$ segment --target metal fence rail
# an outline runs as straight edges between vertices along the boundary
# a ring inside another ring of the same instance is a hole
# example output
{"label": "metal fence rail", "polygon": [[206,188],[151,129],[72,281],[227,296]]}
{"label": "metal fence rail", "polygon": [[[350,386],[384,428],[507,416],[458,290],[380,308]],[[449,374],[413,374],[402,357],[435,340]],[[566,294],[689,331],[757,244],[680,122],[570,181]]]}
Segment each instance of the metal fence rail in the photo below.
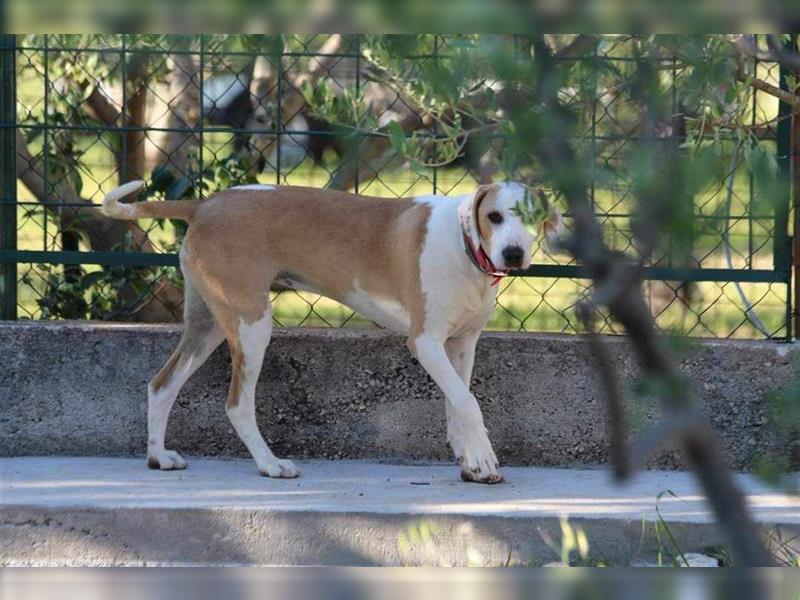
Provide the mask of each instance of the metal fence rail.
{"label": "metal fence rail", "polygon": [[[144,177],[154,198],[201,197],[242,181],[338,187],[372,195],[397,196],[425,193],[452,194],[470,191],[482,180],[504,178],[503,171],[485,172],[503,138],[479,137],[450,165],[410,170],[391,148],[379,148],[380,132],[349,132],[321,120],[304,100],[302,81],[369,98],[376,126],[415,115],[402,96],[372,81],[366,64],[369,36],[321,36],[9,35],[0,35],[0,236],[0,308],[3,318],[87,318],[156,321],[180,319],[181,302],[176,250],[183,232],[179,224],[167,222],[120,223],[104,220],[95,207],[105,193],[123,181]],[[782,206],[766,207],[759,200],[762,190],[742,165],[735,165],[731,198],[725,212],[725,182],[692,200],[694,218],[704,224],[689,262],[678,262],[670,247],[645,270],[646,291],[659,326],[699,336],[791,338],[791,254],[788,177]],[[538,249],[533,266],[501,284],[491,329],[572,332],[578,327],[572,308],[590,286],[580,266]],[[596,164],[614,164],[627,144],[641,141],[621,96],[597,84],[593,102],[580,108],[586,130],[579,143],[589,145]],[[274,316],[279,325],[368,325],[346,308],[308,293],[282,292],[274,295]],[[631,181],[598,182],[589,192],[605,227],[609,244],[623,251],[631,249]],[[762,144],[776,145],[780,169],[788,174],[791,136],[788,108],[753,92],[750,120]],[[433,61],[447,61],[458,36],[430,35],[417,44],[426,50],[406,57],[411,71]],[[629,60],[622,41],[599,46],[604,59],[621,63]],[[758,64],[762,76],[785,86],[776,64]],[[416,135],[438,138],[435,125],[416,127]],[[676,82],[684,74],[675,66],[670,73]],[[615,326],[606,320],[604,330],[613,334]],[[673,92],[673,113],[679,112]]]}

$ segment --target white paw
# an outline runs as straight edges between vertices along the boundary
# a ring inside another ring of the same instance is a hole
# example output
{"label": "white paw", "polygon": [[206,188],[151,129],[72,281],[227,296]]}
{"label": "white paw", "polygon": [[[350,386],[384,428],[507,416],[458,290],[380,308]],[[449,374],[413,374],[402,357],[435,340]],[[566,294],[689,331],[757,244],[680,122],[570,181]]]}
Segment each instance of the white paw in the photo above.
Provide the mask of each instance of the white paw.
{"label": "white paw", "polygon": [[472,427],[465,434],[464,429],[452,428],[449,437],[450,443],[461,467],[461,478],[465,481],[470,481],[493,484],[501,482],[503,478],[499,471],[499,463],[482,423],[480,426]]}
{"label": "white paw", "polygon": [[171,470],[178,470],[185,469],[187,465],[186,461],[182,458],[180,454],[174,451],[165,450],[159,451],[152,451],[148,453],[147,465],[150,469]]}
{"label": "white paw", "polygon": [[269,464],[264,468],[259,468],[260,472],[263,476],[277,478],[297,478],[300,474],[300,470],[294,465],[292,461],[284,459],[279,459]]}
{"label": "white paw", "polygon": [[458,457],[461,468],[461,478],[465,481],[470,481],[493,484],[502,482],[503,478],[499,471],[499,463],[487,437],[485,437],[485,443],[478,444],[473,446],[467,446],[462,455]]}

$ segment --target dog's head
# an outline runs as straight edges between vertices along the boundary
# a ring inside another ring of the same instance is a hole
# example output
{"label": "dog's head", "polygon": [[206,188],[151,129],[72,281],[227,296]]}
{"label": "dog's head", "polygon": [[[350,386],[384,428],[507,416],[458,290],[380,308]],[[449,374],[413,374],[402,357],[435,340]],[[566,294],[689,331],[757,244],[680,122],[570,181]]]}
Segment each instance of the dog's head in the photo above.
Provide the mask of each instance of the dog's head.
{"label": "dog's head", "polygon": [[[476,247],[480,244],[497,269],[525,269],[531,264],[531,250],[535,237],[529,230],[520,215],[517,207],[526,201],[530,192],[520,183],[497,183],[479,186],[470,200],[461,205],[459,214],[462,225]],[[542,225],[547,237],[560,234],[561,220],[558,211]]]}

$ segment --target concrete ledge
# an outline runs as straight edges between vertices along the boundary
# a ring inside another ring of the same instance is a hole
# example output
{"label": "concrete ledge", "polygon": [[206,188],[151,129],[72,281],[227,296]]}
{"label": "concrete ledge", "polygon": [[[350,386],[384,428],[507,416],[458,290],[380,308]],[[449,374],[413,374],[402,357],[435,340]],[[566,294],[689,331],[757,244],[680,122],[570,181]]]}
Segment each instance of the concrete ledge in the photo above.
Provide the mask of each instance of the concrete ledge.
{"label": "concrete ledge", "polygon": [[[690,475],[680,472],[642,472],[624,487],[612,483],[606,470],[508,468],[506,484],[485,486],[460,482],[453,466],[400,466],[357,461],[307,461],[299,463],[304,475],[297,480],[273,480],[260,477],[250,460],[190,459],[189,469],[181,472],[149,471],[139,459],[99,458],[28,458],[5,459],[2,464],[2,528],[0,538],[0,561],[5,565],[267,564],[284,565],[499,565],[541,564],[558,558],[545,539],[561,546],[560,516],[569,516],[571,524],[586,531],[592,556],[617,565],[655,556],[660,546],[654,534],[656,497],[668,489],[678,497],[666,496],[659,501],[660,512],[684,552],[699,551],[722,540]],[[759,486],[752,477],[738,475],[738,484],[746,491],[755,519],[764,524],[779,525],[787,540],[800,531],[800,500]]]}
{"label": "concrete ledge", "polygon": [[[400,338],[373,330],[277,329],[268,352],[257,393],[259,424],[276,454],[300,457],[390,459],[400,461],[451,459],[446,445],[443,397],[424,371],[410,356]],[[178,343],[180,327],[64,322],[0,324],[0,455],[143,455],[146,445],[146,385]],[[498,455],[504,464],[553,466],[604,463],[606,455],[603,401],[586,341],[576,336],[486,333],[479,342],[473,385]],[[698,401],[722,437],[732,466],[742,468],[761,453],[789,454],[768,426],[764,394],[790,380],[796,351],[793,345],[770,342],[698,342],[681,364],[697,384]],[[223,411],[230,371],[227,350],[222,347],[186,386],[173,411],[167,436],[168,446],[190,454],[247,456]],[[613,358],[629,383],[635,380],[637,368],[624,338],[608,338]],[[648,428],[659,416],[654,404],[632,401],[632,428]],[[652,461],[651,466],[674,467],[682,465],[676,453],[666,450]]]}

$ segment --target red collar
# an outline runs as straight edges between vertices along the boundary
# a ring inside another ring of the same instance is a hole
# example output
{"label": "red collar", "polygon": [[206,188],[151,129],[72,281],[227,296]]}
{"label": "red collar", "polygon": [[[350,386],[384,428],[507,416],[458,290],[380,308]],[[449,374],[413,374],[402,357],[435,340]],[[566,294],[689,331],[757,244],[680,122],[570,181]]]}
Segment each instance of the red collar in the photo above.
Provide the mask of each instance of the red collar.
{"label": "red collar", "polygon": [[497,285],[503,277],[508,276],[510,270],[498,270],[489,257],[480,245],[476,248],[466,231],[462,229],[462,233],[465,247],[465,252],[475,266],[482,272],[488,276],[493,278],[492,286]]}

